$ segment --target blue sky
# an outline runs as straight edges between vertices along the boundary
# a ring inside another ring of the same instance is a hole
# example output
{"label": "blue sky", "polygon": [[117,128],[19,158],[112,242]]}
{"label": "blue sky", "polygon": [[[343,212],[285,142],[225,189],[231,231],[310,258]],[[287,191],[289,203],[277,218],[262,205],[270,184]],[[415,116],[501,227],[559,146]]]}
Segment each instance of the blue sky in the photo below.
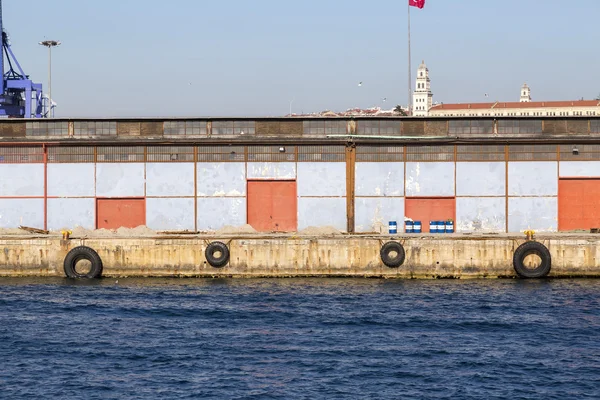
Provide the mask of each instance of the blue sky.
{"label": "blue sky", "polygon": [[[4,24],[20,63],[33,80],[47,85],[47,50],[36,43],[45,38],[64,42],[53,54],[53,97],[59,106],[56,116],[274,116],[287,114],[291,100],[294,113],[381,105],[390,106],[407,103],[407,0],[356,1],[208,0],[3,0]],[[600,92],[600,52],[597,47],[600,36],[597,26],[600,0],[428,0],[424,10],[411,9],[413,74],[423,58],[430,69],[435,102],[485,101],[484,94],[489,93],[489,100],[517,101],[522,83],[530,84],[534,100],[565,100],[596,97]]]}

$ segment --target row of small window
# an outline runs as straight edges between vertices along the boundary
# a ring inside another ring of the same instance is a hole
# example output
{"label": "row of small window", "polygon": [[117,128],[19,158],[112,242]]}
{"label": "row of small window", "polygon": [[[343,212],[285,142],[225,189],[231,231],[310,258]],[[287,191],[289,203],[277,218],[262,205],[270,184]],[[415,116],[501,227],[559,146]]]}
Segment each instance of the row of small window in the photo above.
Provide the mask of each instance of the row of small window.
{"label": "row of small window", "polygon": [[[92,122],[74,122],[74,136],[104,136],[117,135],[117,123],[113,121],[96,121]],[[26,136],[69,136],[69,122],[26,122]]]}
{"label": "row of small window", "polygon": [[[453,120],[449,122],[449,134],[492,134],[496,133],[501,134],[527,134],[542,133],[542,120],[501,120],[497,121],[497,131],[494,130],[494,122],[487,120],[483,121],[473,120]],[[592,120],[590,123],[590,133],[600,133],[600,120]]]}
{"label": "row of small window", "polygon": [[[209,131],[207,121],[164,121],[164,136],[206,136]],[[117,121],[86,121],[82,122],[76,121],[74,125],[74,136],[117,136]],[[306,135],[342,135],[348,132],[348,121],[338,120],[329,121],[325,120],[310,120],[304,122],[303,130]],[[252,135],[256,133],[255,121],[212,121],[210,131],[212,135]],[[69,122],[27,122],[26,127],[26,136],[69,136]],[[374,134],[390,135],[389,134],[400,134],[400,121],[384,121],[375,120],[371,121],[359,121],[358,126],[358,133],[367,135]]]}
{"label": "row of small window", "polygon": [[[208,133],[208,126],[207,121],[166,121],[164,124],[164,135],[171,136],[181,136],[185,135],[190,136],[206,136]],[[211,124],[211,135],[254,135],[256,131],[255,125],[255,121],[213,121]]]}
{"label": "row of small window", "polygon": [[[117,136],[117,121],[77,121],[73,123],[74,136]],[[164,121],[164,135],[183,135],[198,136],[207,135],[208,129],[207,121]],[[69,136],[69,122],[26,122],[26,136]],[[242,135],[246,134],[251,135],[255,134],[255,121],[213,121],[211,133],[214,135]]]}
{"label": "row of small window", "polygon": [[[137,146],[115,147],[111,146],[87,147],[48,147],[48,163],[137,162],[193,162],[196,153],[198,162],[319,162],[342,162],[346,160],[344,146],[334,146],[251,146],[247,148],[243,146],[216,146],[195,148],[191,146]],[[588,144],[565,144],[561,145],[543,144],[524,145],[452,145],[430,146],[392,146],[362,145],[356,147],[356,162],[408,161],[448,161],[525,161],[546,160],[551,161],[564,160],[596,160],[600,158],[600,145]],[[42,147],[14,147],[0,147],[0,163],[44,163],[44,153]]]}
{"label": "row of small window", "polygon": [[[395,120],[358,120],[356,128],[356,135],[396,135],[401,133],[401,121]],[[342,120],[304,120],[303,132],[307,135],[346,135],[349,131],[349,124]],[[164,134],[168,136],[206,136],[208,132],[208,125],[206,121],[165,121],[164,126]],[[117,136],[117,122],[111,121],[80,122],[75,121],[74,127],[74,136]],[[211,135],[254,135],[256,130],[254,121],[212,121]],[[450,120],[449,125],[449,134],[473,133],[477,134],[494,133],[494,122],[489,120],[480,121],[474,120]],[[27,130],[27,136],[69,136],[69,122],[29,122],[26,124]],[[542,120],[498,120],[497,125],[497,133],[542,133]],[[600,120],[590,120],[591,132],[598,133]]]}
{"label": "row of small window", "polygon": [[[497,123],[497,134],[517,134],[542,133],[542,120],[499,120]],[[480,121],[474,120],[460,120],[456,121],[449,121],[449,134],[491,134],[495,133],[494,128],[494,122],[489,120]]]}
{"label": "row of small window", "polygon": [[585,113],[582,111],[575,111],[553,112],[548,112],[512,112],[476,113],[457,113],[441,114],[440,116],[458,117],[463,116],[471,117],[484,116],[495,116],[499,117],[508,116],[512,117],[523,116],[585,116],[593,116],[600,115],[600,113],[597,114],[596,111],[586,111]]}

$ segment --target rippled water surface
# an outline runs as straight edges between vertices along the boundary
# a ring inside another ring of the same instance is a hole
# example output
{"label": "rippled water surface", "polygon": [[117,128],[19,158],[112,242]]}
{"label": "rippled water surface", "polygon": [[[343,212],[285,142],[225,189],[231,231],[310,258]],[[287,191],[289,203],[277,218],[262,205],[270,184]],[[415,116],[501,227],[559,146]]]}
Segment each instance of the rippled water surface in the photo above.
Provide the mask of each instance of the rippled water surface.
{"label": "rippled water surface", "polygon": [[265,280],[159,280],[107,279],[92,283],[63,280],[0,279],[0,398],[94,398],[103,399],[148,398],[184,399],[189,398],[257,399],[262,398],[481,398],[600,399],[600,280],[500,281],[407,281],[312,279]]}

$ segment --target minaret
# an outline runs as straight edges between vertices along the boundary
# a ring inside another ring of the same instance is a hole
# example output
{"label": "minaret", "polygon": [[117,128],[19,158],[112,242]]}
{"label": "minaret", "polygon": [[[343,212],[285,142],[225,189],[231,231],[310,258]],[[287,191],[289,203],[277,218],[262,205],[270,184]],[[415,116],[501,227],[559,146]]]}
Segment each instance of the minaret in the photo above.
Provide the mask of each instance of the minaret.
{"label": "minaret", "polygon": [[520,102],[531,102],[531,91],[527,84],[526,83],[522,86],[521,91]]}
{"label": "minaret", "polygon": [[413,96],[413,109],[412,116],[427,116],[429,111],[433,104],[432,99],[433,95],[431,91],[429,73],[423,60],[417,71],[416,87]]}

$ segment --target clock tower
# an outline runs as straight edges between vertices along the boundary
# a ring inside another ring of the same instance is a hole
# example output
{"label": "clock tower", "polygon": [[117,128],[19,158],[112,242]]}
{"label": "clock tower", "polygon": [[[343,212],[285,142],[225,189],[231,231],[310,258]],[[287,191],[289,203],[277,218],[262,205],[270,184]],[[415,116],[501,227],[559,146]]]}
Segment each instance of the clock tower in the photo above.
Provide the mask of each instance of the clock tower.
{"label": "clock tower", "polygon": [[531,102],[531,91],[527,84],[526,83],[522,86],[521,91],[520,102]]}
{"label": "clock tower", "polygon": [[432,99],[433,95],[431,91],[430,84],[429,72],[423,60],[418,69],[417,73],[416,86],[413,95],[412,116],[427,116],[431,107],[433,102]]}

